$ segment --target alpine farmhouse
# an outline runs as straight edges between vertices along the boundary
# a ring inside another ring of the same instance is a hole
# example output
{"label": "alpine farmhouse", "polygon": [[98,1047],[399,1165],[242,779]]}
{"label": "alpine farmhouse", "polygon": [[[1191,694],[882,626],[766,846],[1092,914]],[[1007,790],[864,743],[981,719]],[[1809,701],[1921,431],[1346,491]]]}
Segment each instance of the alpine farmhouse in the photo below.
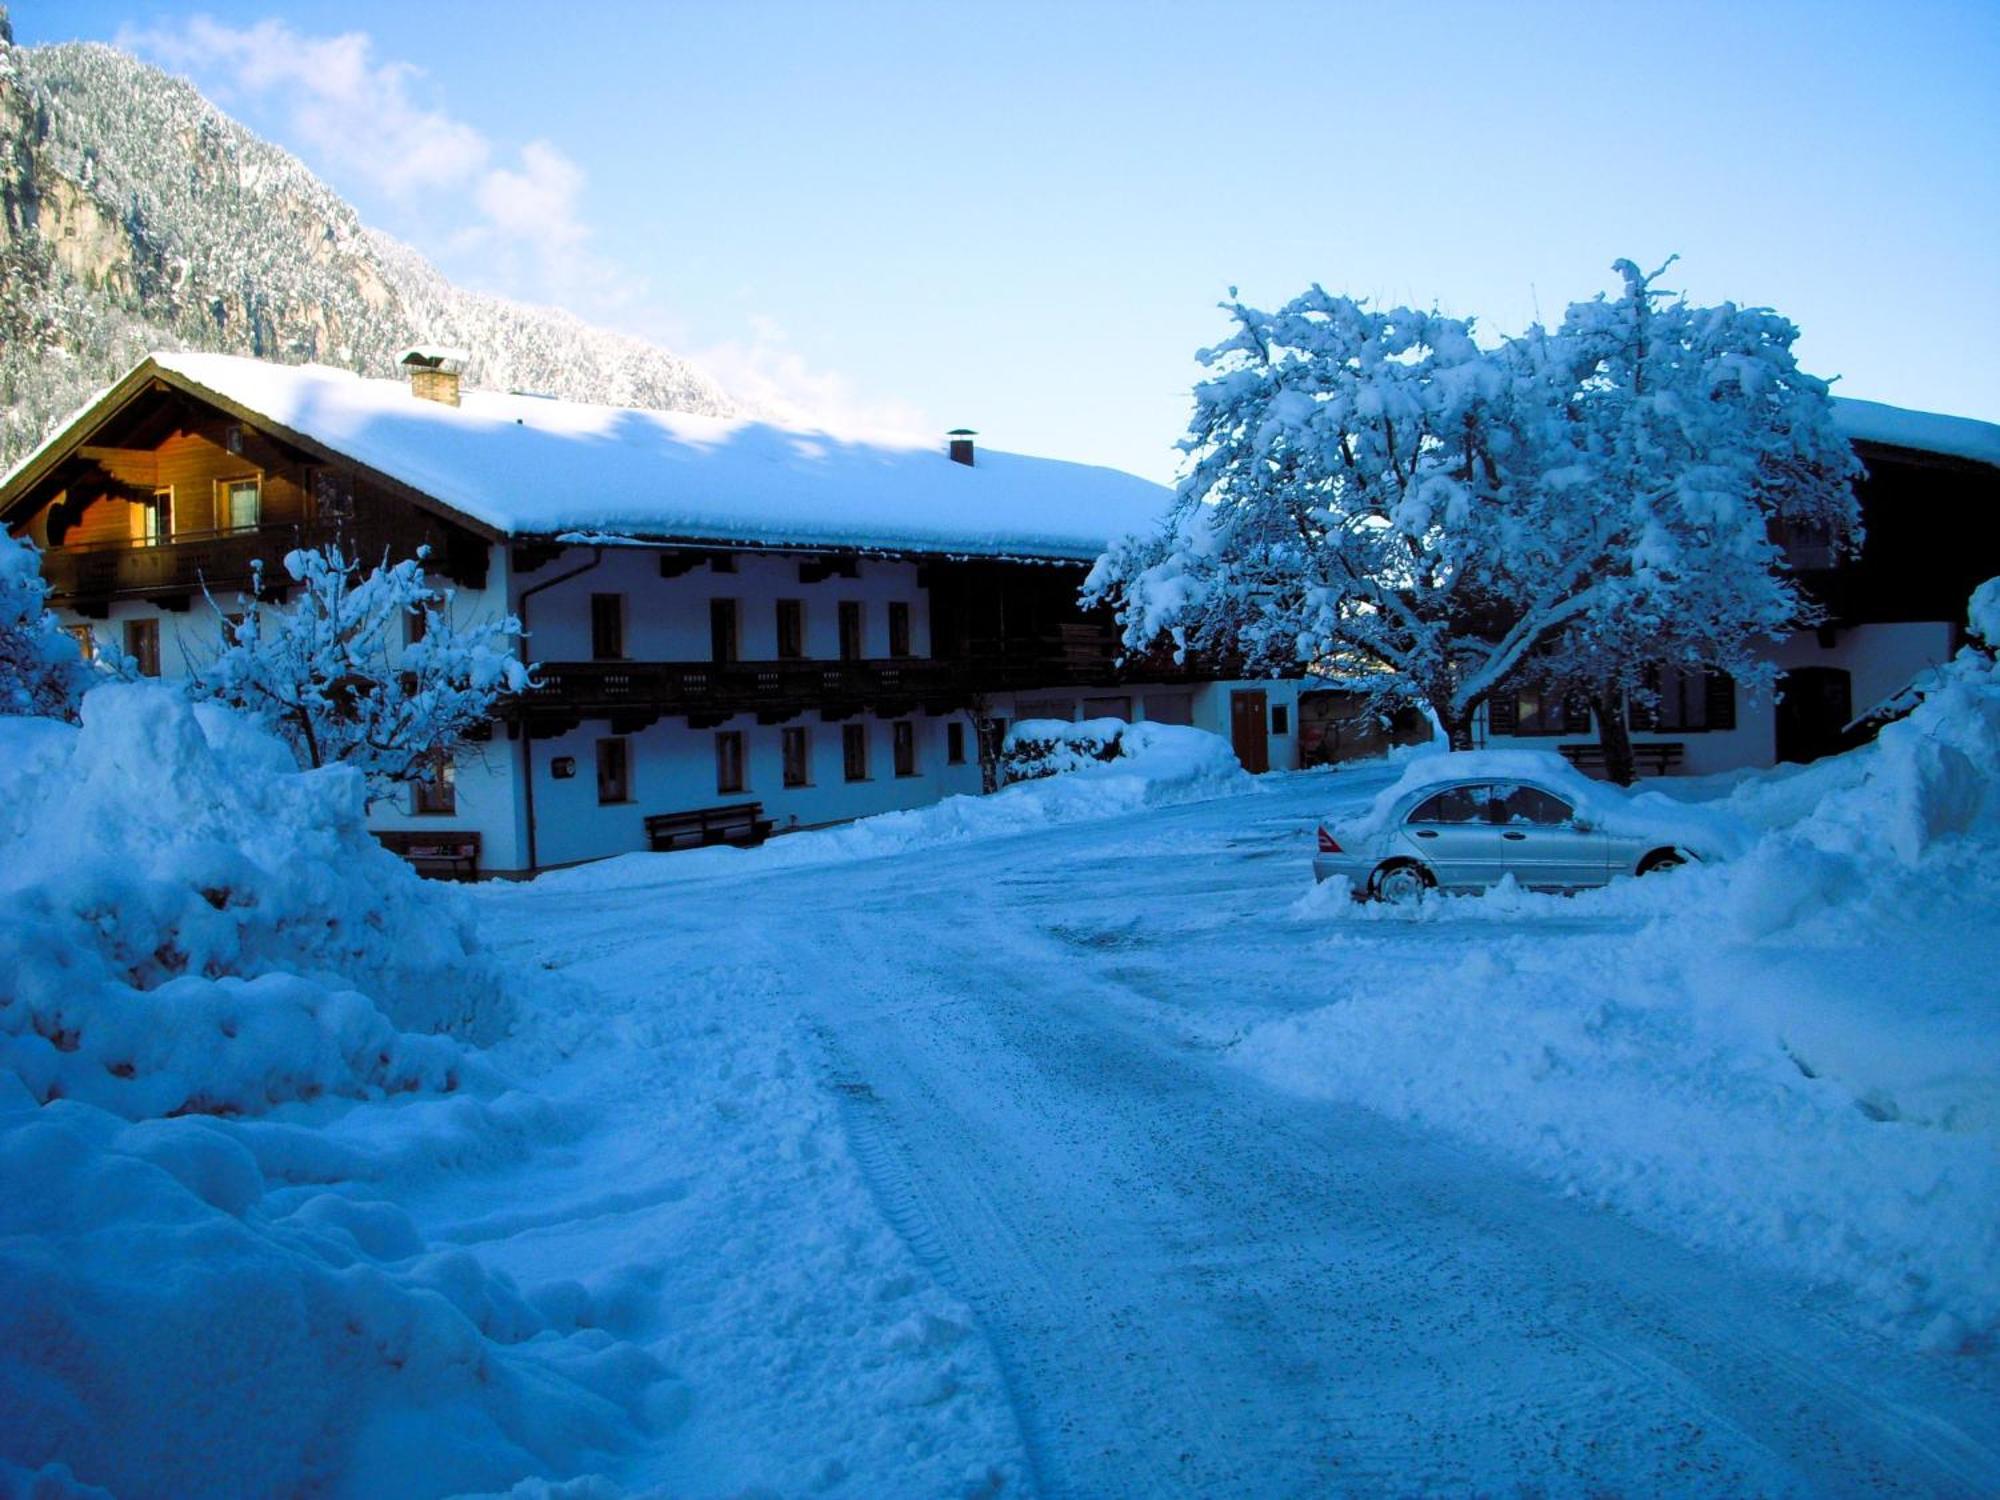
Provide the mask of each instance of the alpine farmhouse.
{"label": "alpine farmhouse", "polygon": [[215,648],[216,617],[252,586],[255,562],[270,593],[282,592],[286,551],[338,540],[363,561],[411,556],[421,545],[458,618],[518,616],[538,685],[503,708],[480,752],[370,815],[387,842],[485,873],[520,873],[633,851],[808,828],[981,790],[978,726],[1029,718],[1113,717],[1199,725],[1230,736],[1252,770],[1296,765],[1297,681],[1216,681],[1164,660],[1121,664],[1112,621],[1077,605],[1087,568],[1114,535],[1155,524],[1170,500],[1164,488],[1114,470],[979,449],[964,431],[935,447],[854,440],[774,425],[461,389],[453,350],[411,350],[407,382],[222,355],[160,352],[144,360],[0,482],[0,520],[40,547],[52,605],[85,644],[113,644],[151,673],[175,675]]}
{"label": "alpine farmhouse", "polygon": [[[1778,671],[1777,692],[1752,697],[1725,674],[1664,668],[1656,674],[1657,704],[1627,706],[1628,724],[1641,771],[1708,773],[1818,759],[1866,740],[1883,719],[1912,704],[1906,690],[1964,646],[1967,602],[1974,588],[2000,571],[2000,425],[1852,399],[1836,399],[1835,419],[1866,470],[1857,486],[1864,536],[1858,556],[1836,556],[1827,536],[1781,536],[1788,565],[1823,614],[1817,626],[1768,643],[1768,658]],[[1479,743],[1496,747],[1558,749],[1589,770],[1600,764],[1589,706],[1524,688],[1496,695],[1482,711],[1475,732]]]}

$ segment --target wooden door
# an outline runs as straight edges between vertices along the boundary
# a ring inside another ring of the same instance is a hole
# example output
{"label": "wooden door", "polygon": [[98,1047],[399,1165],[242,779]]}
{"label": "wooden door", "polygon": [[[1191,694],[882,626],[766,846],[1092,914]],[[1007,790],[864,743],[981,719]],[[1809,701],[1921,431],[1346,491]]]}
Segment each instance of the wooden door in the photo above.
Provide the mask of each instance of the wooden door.
{"label": "wooden door", "polygon": [[1266,695],[1263,691],[1236,691],[1231,693],[1231,735],[1233,747],[1243,767],[1254,775],[1269,771],[1268,739],[1268,717]]}
{"label": "wooden door", "polygon": [[1808,762],[1845,748],[1844,730],[1852,716],[1851,676],[1844,668],[1804,667],[1785,672],[1779,682],[1779,697],[1776,709],[1776,759],[1780,762]]}

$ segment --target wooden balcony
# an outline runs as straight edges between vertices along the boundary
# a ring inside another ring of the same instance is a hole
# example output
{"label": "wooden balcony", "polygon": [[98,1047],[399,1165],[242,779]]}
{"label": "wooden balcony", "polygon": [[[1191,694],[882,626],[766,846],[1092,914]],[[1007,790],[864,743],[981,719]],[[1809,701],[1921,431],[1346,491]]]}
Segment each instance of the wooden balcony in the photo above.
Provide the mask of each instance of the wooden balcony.
{"label": "wooden balcony", "polygon": [[1121,674],[1108,652],[1082,651],[1075,640],[1016,642],[1006,651],[989,642],[964,657],[845,660],[769,660],[728,663],[611,661],[541,663],[536,669],[536,686],[512,705],[511,716],[525,721],[537,738],[565,733],[587,718],[609,720],[615,733],[633,732],[667,716],[684,717],[695,728],[712,727],[737,714],[754,714],[764,723],[780,723],[809,712],[831,721],[865,713],[888,718],[921,711],[939,714],[966,709],[981,693],[1105,684],[1131,677],[1165,681],[1187,675],[1178,669]]}
{"label": "wooden balcony", "polygon": [[206,587],[220,600],[232,597],[252,584],[253,562],[261,560],[270,579],[283,579],[280,563],[285,553],[300,544],[298,528],[288,526],[176,536],[157,545],[118,540],[52,548],[42,554],[40,565],[54,604],[100,617],[111,600],[121,598],[149,599],[166,607],[184,607]]}

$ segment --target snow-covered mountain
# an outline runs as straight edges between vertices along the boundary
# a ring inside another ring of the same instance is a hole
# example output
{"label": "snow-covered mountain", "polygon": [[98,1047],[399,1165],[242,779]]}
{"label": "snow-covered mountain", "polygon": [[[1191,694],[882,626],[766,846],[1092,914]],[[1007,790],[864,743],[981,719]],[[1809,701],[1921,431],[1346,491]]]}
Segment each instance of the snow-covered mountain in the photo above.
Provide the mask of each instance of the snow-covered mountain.
{"label": "snow-covered mountain", "polygon": [[186,82],[103,45],[16,47],[0,5],[0,469],[40,441],[59,420],[153,347],[186,348],[337,365],[372,375],[393,374],[396,355],[415,342],[447,343],[471,350],[470,384],[651,408],[729,415],[737,406],[706,372],[654,344],[589,325],[568,314],[456,288],[414,250],[364,225],[352,208],[297,160],[227,117]]}

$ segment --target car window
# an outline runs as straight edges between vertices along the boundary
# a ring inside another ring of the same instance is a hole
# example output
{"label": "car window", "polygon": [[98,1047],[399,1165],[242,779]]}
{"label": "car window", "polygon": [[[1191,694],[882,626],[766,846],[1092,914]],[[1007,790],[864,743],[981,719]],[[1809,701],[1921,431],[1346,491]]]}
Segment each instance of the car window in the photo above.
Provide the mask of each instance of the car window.
{"label": "car window", "polygon": [[1524,785],[1500,785],[1491,789],[1493,795],[1485,810],[1487,820],[1496,824],[1515,825],[1562,826],[1571,822],[1574,811],[1570,804],[1536,787]]}
{"label": "car window", "polygon": [[1482,821],[1494,787],[1484,784],[1452,787],[1438,793],[1418,805],[1406,818],[1408,823],[1429,823],[1460,824]]}

